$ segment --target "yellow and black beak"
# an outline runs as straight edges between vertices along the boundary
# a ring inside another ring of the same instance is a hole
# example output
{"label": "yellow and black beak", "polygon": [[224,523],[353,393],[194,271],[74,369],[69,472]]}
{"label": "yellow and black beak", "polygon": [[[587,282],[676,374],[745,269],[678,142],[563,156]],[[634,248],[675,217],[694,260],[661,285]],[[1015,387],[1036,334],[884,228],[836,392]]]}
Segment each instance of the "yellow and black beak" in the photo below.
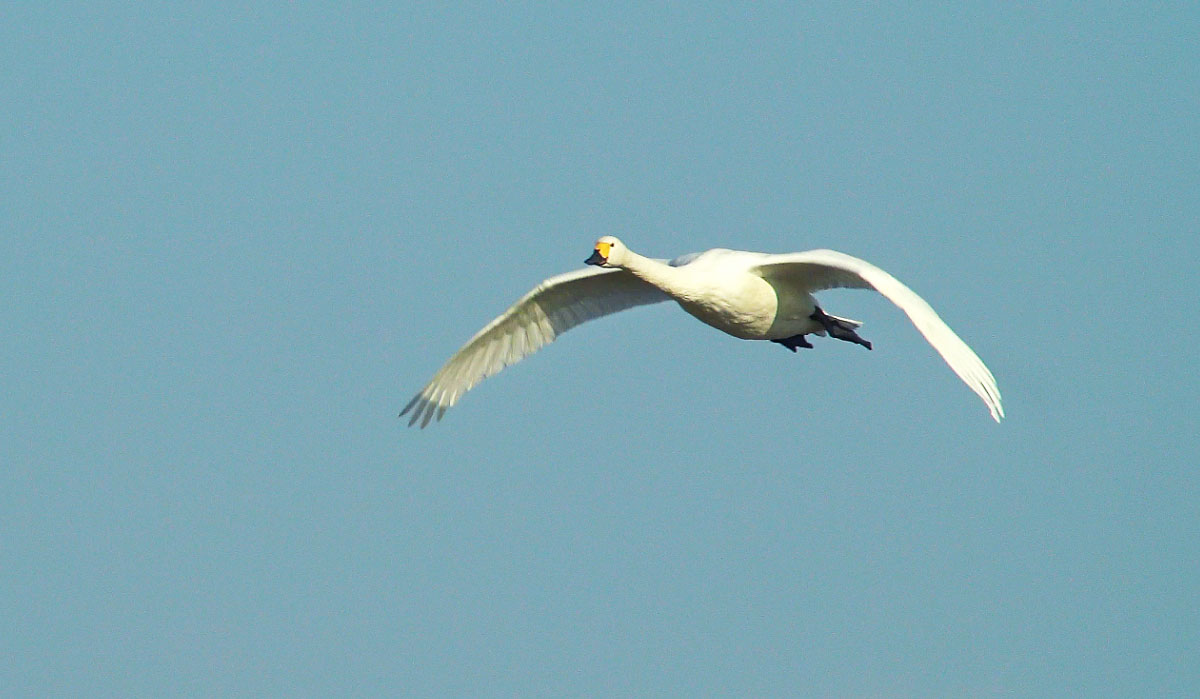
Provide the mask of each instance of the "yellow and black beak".
{"label": "yellow and black beak", "polygon": [[602,265],[606,263],[611,250],[611,243],[607,242],[601,242],[596,244],[593,254],[585,260],[585,264],[594,265]]}

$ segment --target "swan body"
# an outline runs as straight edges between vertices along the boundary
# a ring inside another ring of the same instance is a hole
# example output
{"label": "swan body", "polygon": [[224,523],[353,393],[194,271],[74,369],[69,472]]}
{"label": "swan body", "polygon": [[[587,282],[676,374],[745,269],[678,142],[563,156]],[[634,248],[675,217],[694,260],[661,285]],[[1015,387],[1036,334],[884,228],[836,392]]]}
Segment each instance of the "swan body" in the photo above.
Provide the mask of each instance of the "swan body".
{"label": "swan body", "polygon": [[921,297],[883,270],[860,259],[828,249],[777,255],[717,248],[667,261],[639,256],[612,235],[597,240],[587,268],[546,279],[471,338],[403,409],[401,415],[411,412],[409,426],[419,422],[423,428],[435,417],[439,419],[472,386],[528,355],[580,323],[632,307],[672,300],[697,319],[736,338],[774,341],[795,352],[797,347],[812,348],[805,335],[830,336],[872,348],[870,344],[855,333],[860,322],[826,314],[811,294],[836,287],[874,289],[900,307],[950,367],[983,401],[997,423],[1005,415],[994,377],[977,355],[950,329]]}

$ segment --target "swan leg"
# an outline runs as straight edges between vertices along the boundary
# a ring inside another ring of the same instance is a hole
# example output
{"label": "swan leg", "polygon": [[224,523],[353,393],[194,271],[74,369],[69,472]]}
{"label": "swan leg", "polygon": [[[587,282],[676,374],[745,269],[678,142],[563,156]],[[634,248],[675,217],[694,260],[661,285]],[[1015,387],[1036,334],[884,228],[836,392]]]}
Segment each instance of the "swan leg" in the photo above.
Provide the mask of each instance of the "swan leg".
{"label": "swan leg", "polygon": [[818,306],[810,318],[821,324],[829,335],[837,339],[861,345],[871,351],[872,344],[858,335],[852,326],[826,313]]}
{"label": "swan leg", "polygon": [[776,339],[770,341],[780,344],[795,353],[799,347],[812,349],[814,346],[805,338],[804,334],[799,334],[788,338]]}

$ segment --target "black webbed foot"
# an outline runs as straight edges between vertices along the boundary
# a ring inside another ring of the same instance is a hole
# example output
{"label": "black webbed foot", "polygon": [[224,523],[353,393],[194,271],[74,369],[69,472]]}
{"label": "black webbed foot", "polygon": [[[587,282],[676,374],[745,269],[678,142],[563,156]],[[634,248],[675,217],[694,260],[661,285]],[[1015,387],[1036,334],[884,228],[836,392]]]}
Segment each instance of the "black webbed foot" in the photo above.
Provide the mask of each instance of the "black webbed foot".
{"label": "black webbed foot", "polygon": [[829,335],[837,339],[861,345],[871,351],[872,344],[858,335],[853,326],[841,319],[828,315],[819,306],[809,318],[821,324]]}
{"label": "black webbed foot", "polygon": [[780,344],[795,353],[799,347],[811,349],[815,347],[806,339],[804,334],[800,334],[791,337],[771,340],[772,342]]}

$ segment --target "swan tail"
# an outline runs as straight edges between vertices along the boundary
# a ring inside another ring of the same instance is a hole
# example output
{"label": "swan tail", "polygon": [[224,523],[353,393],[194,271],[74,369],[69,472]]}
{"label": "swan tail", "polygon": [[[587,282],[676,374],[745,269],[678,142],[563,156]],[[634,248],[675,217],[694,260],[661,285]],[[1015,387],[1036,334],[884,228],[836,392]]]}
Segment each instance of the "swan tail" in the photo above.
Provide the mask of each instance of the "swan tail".
{"label": "swan tail", "polygon": [[863,322],[852,319],[825,314],[831,319],[845,325],[850,326],[851,329],[862,327]]}

